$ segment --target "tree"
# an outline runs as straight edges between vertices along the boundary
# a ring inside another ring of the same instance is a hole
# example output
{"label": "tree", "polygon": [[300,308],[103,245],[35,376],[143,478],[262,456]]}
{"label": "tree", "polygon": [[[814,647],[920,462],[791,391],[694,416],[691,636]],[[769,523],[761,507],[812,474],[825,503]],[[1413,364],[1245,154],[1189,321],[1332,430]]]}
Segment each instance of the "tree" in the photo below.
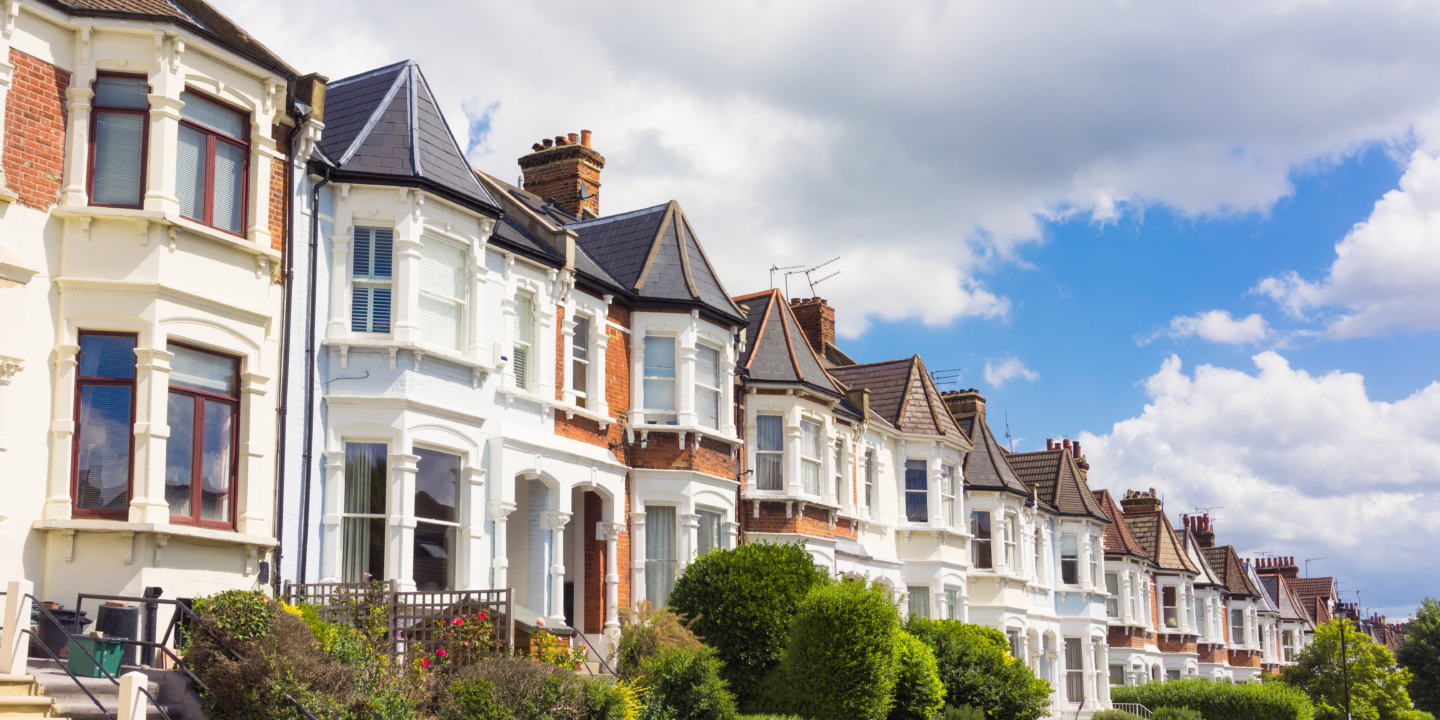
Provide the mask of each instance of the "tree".
{"label": "tree", "polygon": [[[1345,718],[1346,686],[1344,678],[1348,676],[1350,710],[1353,720],[1402,720],[1402,714],[1412,709],[1406,688],[1412,678],[1409,671],[1395,666],[1394,658],[1388,649],[1375,643],[1348,620],[1339,619],[1317,627],[1313,642],[1300,653],[1295,665],[1285,668],[1281,678],[1285,683],[1303,690],[1315,705],[1317,720]],[[1341,640],[1343,634],[1349,666],[1341,668]]]}
{"label": "tree", "polygon": [[949,620],[934,620],[912,615],[904,628],[931,647],[936,657],[941,681],[945,687],[947,704],[953,706],[967,705],[988,712],[987,717],[1029,720],[1045,717],[1051,688],[1047,682],[1036,677],[1026,665],[1012,656],[1009,643],[1004,634],[992,628]]}
{"label": "tree", "polygon": [[1427,597],[1418,609],[1415,619],[1408,624],[1408,636],[1397,652],[1397,659],[1400,665],[1412,673],[1413,677],[1408,688],[1414,705],[1417,709],[1433,713],[1440,713],[1440,600]]}
{"label": "tree", "polygon": [[730,685],[743,712],[752,710],[760,682],[778,665],[785,648],[791,623],[799,604],[813,588],[829,583],[828,573],[818,567],[804,544],[776,544],[760,542],[746,544],[731,550],[713,551],[693,561],[679,578],[669,598],[669,607],[691,619],[690,629],[704,639],[705,644],[715,649],[724,666],[720,674]]}

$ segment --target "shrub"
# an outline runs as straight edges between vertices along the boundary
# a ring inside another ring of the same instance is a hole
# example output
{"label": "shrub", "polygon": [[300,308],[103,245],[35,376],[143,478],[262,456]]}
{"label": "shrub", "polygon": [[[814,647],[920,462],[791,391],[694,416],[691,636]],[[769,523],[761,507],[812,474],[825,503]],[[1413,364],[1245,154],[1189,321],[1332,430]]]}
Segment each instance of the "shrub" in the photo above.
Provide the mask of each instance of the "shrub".
{"label": "shrub", "polygon": [[944,708],[944,688],[939,678],[936,660],[933,653],[928,646],[913,635],[900,631],[896,638],[897,681],[895,686],[893,704],[888,716],[889,720],[929,720]]}
{"label": "shrub", "polygon": [[574,674],[550,665],[534,662],[523,657],[486,659],[455,670],[451,687],[481,680],[492,686],[491,700],[510,714],[498,717],[519,720],[586,720],[589,712],[583,682]]}
{"label": "shrub", "polygon": [[815,566],[814,559],[802,544],[747,543],[732,550],[713,551],[693,561],[678,580],[669,598],[670,607],[693,620],[691,629],[704,638],[707,645],[715,648],[724,666],[722,673],[744,709],[752,709],[760,683],[779,663],[785,650],[791,623],[798,606],[812,588],[829,583],[828,574]]}
{"label": "shrub", "polygon": [[[1280,672],[1283,682],[1304,691],[1314,705],[1318,717],[1344,717],[1347,704],[1356,720],[1394,720],[1401,712],[1413,708],[1407,689],[1413,675],[1406,668],[1394,669],[1395,659],[1386,647],[1377,643],[1346,619],[1329,621],[1318,626],[1310,643],[1296,656],[1295,663]],[[1339,660],[1343,632],[1349,659],[1344,669]]]}
{"label": "shrub", "polygon": [[639,713],[643,706],[643,690],[638,684],[625,680],[613,682],[598,678],[583,681],[585,701],[588,712],[588,720],[637,720]]}
{"label": "shrub", "polygon": [[610,659],[621,676],[627,677],[635,674],[646,659],[666,649],[700,650],[704,646],[700,639],[686,626],[681,617],[669,608],[655,608],[647,601],[641,601],[635,611],[625,610],[620,611],[623,622],[622,634]]}
{"label": "shrub", "polygon": [[438,720],[512,720],[514,714],[498,701],[495,685],[481,678],[473,677],[452,682],[443,695],[437,715]]}
{"label": "shrub", "polygon": [[969,705],[993,717],[1017,720],[1035,720],[1046,716],[1051,688],[1048,683],[1035,677],[1029,668],[1011,655],[1009,642],[1000,631],[981,626],[965,624],[954,620],[933,620],[913,615],[906,624],[906,629],[930,647],[938,663],[939,677],[945,689],[947,703]]}
{"label": "shrub", "polygon": [[1111,700],[1118,703],[1138,703],[1150,708],[1173,707],[1186,707],[1197,711],[1207,720],[1314,720],[1315,709],[1303,692],[1281,683],[1241,684],[1198,678],[1111,688]]}
{"label": "shrub", "polygon": [[772,712],[788,712],[811,718],[844,718],[848,720],[880,720],[888,715],[897,675],[895,649],[899,615],[886,590],[877,583],[844,582],[815,588],[801,603],[795,615],[790,639],[779,667],[763,682],[760,701]]}
{"label": "shrub", "polygon": [[1154,710],[1151,720],[1203,720],[1201,713],[1189,708],[1161,707]]}
{"label": "shrub", "polygon": [[645,704],[653,711],[678,720],[734,720],[737,716],[734,699],[720,675],[721,664],[710,647],[698,650],[668,649],[646,659],[640,669],[639,683],[648,689],[645,694]]}
{"label": "shrub", "polygon": [[206,627],[236,641],[247,641],[273,634],[276,609],[266,596],[256,591],[231,590],[195,599],[192,609],[196,615],[200,616]]}
{"label": "shrub", "polygon": [[1434,715],[1428,712],[1417,710],[1402,711],[1398,716],[1398,720],[1435,720]]}
{"label": "shrub", "polygon": [[967,705],[957,707],[947,705],[944,710],[940,720],[990,720],[985,717],[985,712]]}
{"label": "shrub", "polygon": [[1144,720],[1139,716],[1125,711],[1117,710],[1098,711],[1092,718],[1092,720]]}

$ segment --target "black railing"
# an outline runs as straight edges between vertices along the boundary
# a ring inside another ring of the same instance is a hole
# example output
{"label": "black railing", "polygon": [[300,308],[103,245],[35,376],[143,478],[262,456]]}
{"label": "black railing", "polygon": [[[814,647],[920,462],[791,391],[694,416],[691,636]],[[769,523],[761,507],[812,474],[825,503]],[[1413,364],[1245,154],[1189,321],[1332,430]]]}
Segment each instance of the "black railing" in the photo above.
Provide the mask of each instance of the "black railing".
{"label": "black railing", "polygon": [[584,664],[587,671],[593,676],[594,672],[589,667],[588,655],[592,651],[598,660],[601,667],[608,673],[613,676],[618,674],[609,665],[601,651],[599,646],[593,644],[588,636],[577,628],[574,631],[576,635],[585,645],[587,649],[586,653],[587,659]]}
{"label": "black railing", "polygon": [[[59,622],[46,606],[32,595],[25,595],[46,619],[65,635],[70,651],[78,648],[104,676],[115,686],[120,686],[120,681],[106,669],[100,661],[82,643],[70,642],[76,636],[74,632],[78,632],[78,627],[72,631]],[[27,627],[20,631],[32,638],[57,664],[70,678],[92,701],[107,719],[113,720],[113,716],[107,711],[101,703],[69,668],[68,658],[64,662],[40,639],[39,635]],[[139,689],[156,709],[164,720],[170,720],[169,716],[156,698],[155,698],[143,684]],[[79,615],[78,608],[72,623],[78,626]]]}

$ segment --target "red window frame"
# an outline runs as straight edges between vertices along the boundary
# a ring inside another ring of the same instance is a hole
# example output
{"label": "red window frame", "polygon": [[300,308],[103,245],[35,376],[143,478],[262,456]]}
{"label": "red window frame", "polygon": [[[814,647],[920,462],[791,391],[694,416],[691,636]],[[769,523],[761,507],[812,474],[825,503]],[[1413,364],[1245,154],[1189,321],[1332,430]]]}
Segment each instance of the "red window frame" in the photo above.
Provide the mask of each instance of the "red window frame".
{"label": "red window frame", "polygon": [[[204,176],[204,218],[184,217],[225,233],[245,237],[249,206],[250,144],[248,140],[233,137],[181,117],[180,124],[207,136]],[[216,227],[213,222],[214,196],[214,162],[217,142],[224,142],[242,149],[242,171],[240,183],[240,229],[235,231]],[[245,117],[244,127],[250,127],[252,120],[252,112],[187,85],[184,92],[196,95]]]}
{"label": "red window frame", "polygon": [[[192,514],[188,516],[169,515],[171,524],[188,525],[220,529],[235,529],[237,515],[239,430],[241,422],[239,397],[240,369],[240,358],[187,343],[172,341],[168,344],[230,360],[233,364],[237,386],[235,397],[181,386],[167,385],[167,407],[169,395],[177,394],[191,397],[195,403],[195,425],[193,436],[191,483],[191,502]],[[206,520],[201,518],[202,507],[204,440],[204,403],[209,400],[232,406],[234,420],[231,427],[229,479],[229,511],[226,520]]]}
{"label": "red window frame", "polygon": [[[73,405],[74,430],[72,444],[70,490],[72,517],[100,519],[128,519],[129,507],[133,494],[135,447],[133,431],[128,434],[129,452],[129,467],[127,473],[125,508],[118,510],[84,509],[79,507],[80,440],[82,436],[81,415],[81,406],[83,399],[83,388],[87,386],[110,386],[129,387],[131,394],[129,428],[134,428],[137,401],[136,378],[81,377],[77,361],[75,395]],[[78,337],[97,336],[126,337],[135,339],[138,348],[138,333],[98,331],[81,331]],[[81,344],[77,337],[77,345]]]}
{"label": "red window frame", "polygon": [[[148,182],[148,146],[150,119],[150,108],[136,108],[109,106],[92,104],[90,115],[87,164],[86,169],[86,191],[90,206],[103,207],[132,208],[143,208]],[[140,174],[139,183],[140,191],[137,204],[131,205],[93,202],[94,192],[96,146],[98,134],[98,117],[101,112],[142,115],[142,132]],[[98,97],[96,90],[99,80],[105,77],[148,80],[146,75],[100,71],[91,85],[92,97]]]}

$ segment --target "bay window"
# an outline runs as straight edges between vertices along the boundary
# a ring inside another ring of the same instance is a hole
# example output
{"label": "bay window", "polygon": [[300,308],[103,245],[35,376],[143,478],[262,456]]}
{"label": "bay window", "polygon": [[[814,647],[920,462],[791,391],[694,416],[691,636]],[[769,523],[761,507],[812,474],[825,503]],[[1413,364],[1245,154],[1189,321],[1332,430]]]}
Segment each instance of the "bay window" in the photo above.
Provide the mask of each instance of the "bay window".
{"label": "bay window", "polygon": [[1073,704],[1084,700],[1084,676],[1082,643],[1080,638],[1064,638],[1064,647],[1066,699]]}
{"label": "bay window", "polygon": [[1107,617],[1114,618],[1119,618],[1120,598],[1119,579],[1117,574],[1113,573],[1106,573],[1105,578],[1106,588],[1108,595],[1106,601],[1106,605]]}
{"label": "bay window", "polygon": [[676,508],[672,506],[652,506],[647,504],[645,525],[646,563],[645,567],[646,597],[655,608],[667,606],[669,593],[673,590],[676,577]]}
{"label": "bay window", "polygon": [[1179,625],[1179,617],[1177,603],[1177,588],[1174,586],[1166,586],[1161,588],[1162,611],[1162,623],[1164,628],[1168,630],[1173,629],[1178,629]]}
{"label": "bay window", "polygon": [[390,333],[392,298],[393,229],[388,228],[356,227],[354,231],[352,266],[352,289],[351,332]]}
{"label": "bay window", "polygon": [[919,617],[930,618],[930,588],[926,586],[911,586],[907,588],[908,592],[908,614],[912,617]]}
{"label": "bay window", "polygon": [[1098,587],[1100,584],[1100,562],[1103,555],[1100,539],[1096,537],[1092,536],[1089,543],[1090,559],[1091,583],[1092,587]]}
{"label": "bay window", "polygon": [[803,490],[806,494],[820,496],[821,459],[822,455],[821,442],[821,427],[818,423],[801,420],[801,467]]}
{"label": "bay window", "polygon": [[[645,409],[651,411],[663,411],[673,413],[676,408],[676,346],[674,337],[654,336],[647,335],[644,340],[644,365],[643,388]],[[650,424],[657,424],[657,420],[646,420]],[[666,424],[675,424],[673,419]]]}
{"label": "bay window", "polygon": [[530,363],[534,331],[533,326],[533,303],[530,297],[524,294],[517,294],[515,298],[515,314],[511,360],[516,388],[529,389]]}
{"label": "bay window", "polygon": [[1117,687],[1125,685],[1125,665],[1111,664],[1109,667],[1109,684],[1113,687]]}
{"label": "bay window", "polygon": [[426,238],[421,250],[419,290],[419,322],[422,340],[447,349],[460,350],[463,333],[461,325],[466,303],[466,250],[436,238]]}
{"label": "bay window", "polygon": [[1003,527],[1004,535],[1004,544],[1005,562],[1007,569],[1013,571],[1018,569],[1017,564],[1018,559],[1017,546],[1017,519],[1013,516],[1006,516]]}
{"label": "bay window", "polygon": [[148,134],[149,86],[145,77],[101,74],[94,83],[93,115],[89,149],[91,169],[88,188],[91,205],[138,208],[142,206],[145,183],[144,173]]}
{"label": "bay window", "polygon": [[1283,658],[1285,662],[1292,662],[1294,658],[1294,630],[1283,630],[1282,636],[1283,652]]}
{"label": "bay window", "polygon": [[972,511],[970,532],[972,536],[971,543],[971,560],[973,568],[982,569],[993,569],[991,513],[987,511]]}
{"label": "bay window", "polygon": [[572,340],[572,369],[571,388],[575,397],[575,402],[578,407],[584,408],[588,407],[588,376],[590,364],[590,333],[591,323],[589,318],[584,316],[576,316],[574,324],[574,332]]}
{"label": "bay window", "polygon": [[75,517],[107,517],[122,519],[126,516],[129,504],[133,449],[133,439],[137,336],[132,334],[81,332],[79,338],[76,424],[74,438],[74,472],[72,497]]}
{"label": "bay window", "polygon": [[1233,609],[1230,611],[1231,619],[1231,631],[1230,644],[1234,646],[1248,645],[1248,640],[1245,634],[1244,611],[1240,609]]}
{"label": "bay window", "polygon": [[388,461],[387,445],[380,443],[351,443],[345,443],[343,505],[341,519],[342,530],[341,577],[342,582],[361,582],[371,579],[384,580],[384,560],[386,540],[386,497]]}
{"label": "bay window", "polygon": [[1021,638],[1020,631],[1016,629],[1006,629],[1006,636],[1010,649],[1011,656],[1016,659],[1022,659],[1023,655],[1021,644]]}
{"label": "bay window", "polygon": [[459,517],[457,512],[461,463],[461,456],[418,447],[413,451],[417,457],[415,482],[414,509],[416,519],[413,547],[413,580],[418,591],[446,591],[455,589],[455,562]]}
{"label": "bay window", "polygon": [[906,460],[905,467],[905,491],[906,517],[909,522],[926,522],[928,518],[928,493],[927,460]]}
{"label": "bay window", "polygon": [[1061,559],[1062,583],[1068,585],[1079,585],[1078,570],[1078,537],[1073,534],[1063,534],[1061,540]]}
{"label": "bay window", "polygon": [[233,526],[233,492],[238,456],[238,359],[171,343],[166,350],[173,354],[169,383],[167,422],[170,430],[166,454],[166,497],[172,522],[229,527]]}
{"label": "bay window", "polygon": [[722,525],[724,516],[722,511],[703,508],[698,508],[699,524],[697,542],[697,556],[702,556],[713,550],[723,549],[723,534]]}
{"label": "bay window", "polygon": [[1210,633],[1207,609],[1208,603],[1203,600],[1195,602],[1196,622],[1197,634],[1201,640],[1208,639]]}
{"label": "bay window", "polygon": [[941,492],[942,517],[945,523],[952,526],[956,524],[954,510],[956,490],[954,485],[954,467],[949,465],[942,465],[940,494]]}
{"label": "bay window", "polygon": [[194,92],[181,92],[182,108],[177,150],[176,187],[182,216],[223,231],[242,234],[249,150],[248,143],[249,115]]}
{"label": "bay window", "polygon": [[756,456],[756,479],[758,490],[785,490],[783,467],[784,463],[784,438],[783,417],[778,415],[758,415],[756,419],[758,440]]}
{"label": "bay window", "polygon": [[719,350],[701,343],[697,348],[696,358],[694,398],[697,417],[701,426],[713,429],[719,428],[721,396],[720,385]]}
{"label": "bay window", "polygon": [[1034,543],[1034,571],[1037,579],[1043,580],[1045,576],[1044,551],[1044,536],[1042,528],[1037,527],[1035,532]]}
{"label": "bay window", "polygon": [[874,508],[874,489],[877,470],[876,466],[877,460],[875,450],[869,449],[866,454],[866,467],[864,495],[864,504],[867,515],[872,513]]}

